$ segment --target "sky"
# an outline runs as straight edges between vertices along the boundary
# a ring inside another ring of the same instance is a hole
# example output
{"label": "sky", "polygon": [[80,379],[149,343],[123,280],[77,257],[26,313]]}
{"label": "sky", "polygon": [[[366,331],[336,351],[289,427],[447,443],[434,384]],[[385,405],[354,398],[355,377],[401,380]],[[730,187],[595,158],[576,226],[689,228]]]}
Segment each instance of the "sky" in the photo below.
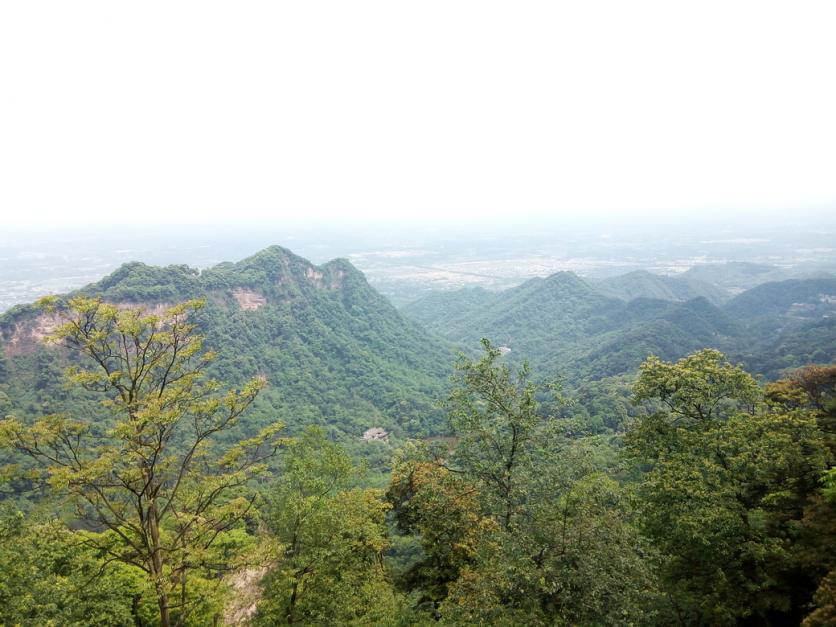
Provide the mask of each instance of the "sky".
{"label": "sky", "polygon": [[836,2],[467,2],[461,1],[383,2],[171,2],[3,2],[0,11],[0,225],[155,225],[289,220],[309,224],[490,219],[500,215],[516,217],[726,214],[792,216],[807,211],[836,212],[836,82],[834,78]]}

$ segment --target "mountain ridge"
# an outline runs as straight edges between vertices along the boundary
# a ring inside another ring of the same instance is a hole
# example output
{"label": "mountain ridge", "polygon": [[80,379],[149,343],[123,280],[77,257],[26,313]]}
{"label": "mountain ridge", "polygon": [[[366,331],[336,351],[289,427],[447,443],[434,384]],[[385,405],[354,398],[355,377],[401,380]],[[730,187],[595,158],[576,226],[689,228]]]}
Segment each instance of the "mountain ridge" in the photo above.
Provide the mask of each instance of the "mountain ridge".
{"label": "mountain ridge", "polygon": [[[511,349],[511,360],[527,359],[541,369],[579,376],[585,380],[631,372],[651,353],[669,360],[677,359],[694,350],[706,347],[718,348],[754,367],[758,372],[774,378],[784,369],[810,361],[829,361],[836,357],[836,336],[820,317],[833,315],[836,308],[836,279],[805,279],[763,284],[735,297],[720,306],[703,294],[684,300],[641,296],[624,301],[599,281],[585,280],[572,273],[562,272],[543,278],[535,278],[508,290],[482,295],[466,308],[456,304],[457,292],[449,292],[442,298],[447,310],[459,310],[459,314],[451,323],[434,316],[428,300],[420,300],[402,308],[403,312],[450,340],[466,347],[473,346],[482,335]],[[781,341],[779,335],[793,332],[798,355],[791,352],[790,343]],[[628,273],[628,280],[648,278],[644,273]],[[472,300],[474,292],[457,294]],[[769,350],[779,351],[777,358],[770,358]]]}
{"label": "mountain ridge", "polygon": [[[236,385],[253,376],[266,374],[270,385],[259,397],[253,413],[255,423],[278,416],[295,429],[310,423],[326,423],[338,432],[355,435],[372,426],[414,434],[435,430],[439,412],[433,407],[446,383],[453,356],[449,344],[405,317],[367,283],[365,276],[346,259],[335,259],[318,266],[280,246],[272,246],[238,262],[225,262],[201,271],[182,265],[159,267],[136,262],[126,263],[105,278],[68,294],[64,298],[83,294],[119,304],[160,309],[184,300],[203,297],[206,306],[194,316],[209,349],[219,353],[211,374]],[[31,304],[14,308],[0,316],[0,342],[13,379],[25,387],[24,380],[32,380],[36,360],[61,361],[54,352],[44,348],[42,341],[57,322]],[[28,402],[31,411],[44,404],[34,391],[15,405],[20,412]]]}

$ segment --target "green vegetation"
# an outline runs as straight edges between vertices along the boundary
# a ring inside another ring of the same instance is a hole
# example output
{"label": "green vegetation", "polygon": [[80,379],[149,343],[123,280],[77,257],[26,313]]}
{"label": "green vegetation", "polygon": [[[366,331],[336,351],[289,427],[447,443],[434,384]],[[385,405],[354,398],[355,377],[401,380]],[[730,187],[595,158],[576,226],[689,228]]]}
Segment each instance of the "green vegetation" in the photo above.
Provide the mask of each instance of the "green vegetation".
{"label": "green vegetation", "polygon": [[468,290],[431,295],[404,307],[403,312],[466,350],[472,350],[484,336],[511,349],[509,358],[519,363],[527,360],[540,372],[563,375],[574,381],[591,381],[633,372],[650,353],[671,361],[709,345],[742,360],[751,370],[775,379],[784,370],[813,362],[828,363],[836,358],[836,279],[828,278],[785,281],[760,285],[718,306],[726,300],[718,290],[686,276],[663,277],[640,271],[592,283],[565,271],[543,279],[533,279],[517,287],[497,293]]}
{"label": "green vegetation", "polygon": [[397,613],[396,594],[387,580],[382,557],[388,546],[385,516],[388,507],[377,490],[350,488],[357,473],[350,459],[338,445],[325,439],[321,430],[311,428],[289,448],[277,480],[266,494],[267,504],[265,517],[269,529],[281,550],[276,565],[262,582],[263,600],[259,607],[256,624],[348,624],[356,622],[379,624],[394,621]]}
{"label": "green vegetation", "polygon": [[275,436],[282,426],[279,422],[224,451],[211,450],[212,438],[233,426],[263,386],[262,380],[251,380],[241,391],[220,392],[220,384],[203,378],[212,355],[202,350],[203,344],[188,316],[203,305],[195,300],[170,308],[161,315],[147,315],[140,309],[124,309],[89,298],[72,299],[62,324],[50,339],[86,357],[90,364],[68,369],[69,383],[101,394],[111,420],[99,425],[53,413],[28,426],[11,416],[0,423],[0,444],[16,449],[42,464],[44,478],[54,490],[69,497],[77,518],[102,533],[86,535],[85,543],[109,561],[117,561],[144,574],[157,599],[160,625],[180,624],[207,602],[205,589],[198,599],[188,591],[187,580],[213,573],[218,538],[242,525],[254,501],[240,490],[267,469],[264,462],[275,453],[280,443]]}
{"label": "green vegetation", "polygon": [[[401,316],[347,261],[337,260],[318,267],[280,247],[272,247],[236,264],[223,264],[199,273],[184,266],[156,268],[137,263],[127,264],[102,281],[80,290],[79,294],[123,306],[143,306],[150,314],[181,301],[199,298],[205,303],[192,317],[207,349],[218,355],[207,367],[208,376],[239,388],[255,377],[266,378],[266,384],[247,413],[247,418],[219,436],[221,444],[231,444],[280,419],[291,434],[300,432],[306,425],[320,424],[347,446],[354,456],[368,459],[378,472],[385,472],[393,443],[406,437],[437,432],[444,422],[435,404],[445,388],[453,353],[449,345]],[[90,394],[78,389],[66,390],[59,375],[76,357],[44,344],[33,336],[44,313],[34,307],[19,307],[0,318],[0,337],[8,352],[0,382],[4,411],[27,421],[59,411],[75,415],[100,416],[101,409]],[[365,429],[379,426],[392,434],[391,443],[367,444],[360,439]]]}
{"label": "green vegetation", "polygon": [[658,275],[642,270],[638,270],[626,274],[597,281],[593,285],[602,293],[628,301],[638,298],[647,298],[670,301],[687,301],[703,296],[713,304],[719,306],[729,299],[729,295],[726,291],[709,283],[696,279],[680,276],[668,276]]}
{"label": "green vegetation", "polygon": [[653,597],[652,560],[642,559],[651,551],[634,526],[634,511],[626,492],[604,472],[608,465],[588,453],[595,442],[570,438],[571,424],[544,413],[536,399],[538,392],[525,367],[515,374],[499,361],[500,352],[485,341],[485,355],[478,361],[461,360],[457,367],[456,383],[447,403],[452,430],[458,439],[454,450],[441,452],[418,448],[397,463],[389,493],[400,530],[420,537],[425,556],[406,573],[405,584],[434,617],[451,624],[613,624],[646,618],[642,602]]}
{"label": "green vegetation", "polygon": [[[712,345],[737,345],[780,317],[789,330],[777,339],[800,355],[789,341],[825,324],[828,302],[812,284],[793,292],[789,309],[754,306],[763,316],[734,315],[702,298],[684,302],[609,298],[568,272],[496,295],[473,290],[462,307],[450,300],[450,336],[469,344],[480,323],[498,332],[511,353],[481,337],[453,363],[448,345],[402,317],[344,260],[316,267],[277,247],[242,262],[197,273],[181,266],[159,270],[134,263],[70,299],[52,299],[3,319],[4,353],[0,358],[0,442],[4,446],[0,516],[0,625],[372,624],[377,625],[830,625],[836,615],[836,365],[807,365],[764,384]],[[364,442],[361,430],[376,425],[392,431],[388,441]]]}

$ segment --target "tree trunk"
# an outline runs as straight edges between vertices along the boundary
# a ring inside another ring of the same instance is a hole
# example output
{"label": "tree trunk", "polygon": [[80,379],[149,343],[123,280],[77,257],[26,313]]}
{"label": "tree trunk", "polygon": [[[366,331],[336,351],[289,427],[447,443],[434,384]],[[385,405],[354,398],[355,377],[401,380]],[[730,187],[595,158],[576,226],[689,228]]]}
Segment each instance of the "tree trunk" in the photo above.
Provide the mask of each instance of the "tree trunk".
{"label": "tree trunk", "polygon": [[139,613],[139,603],[141,599],[141,595],[135,595],[132,599],[131,613],[134,620],[135,627],[144,627],[141,617]]}
{"label": "tree trunk", "polygon": [[160,610],[161,626],[164,627],[170,627],[171,623],[170,614],[167,595],[162,585],[158,583],[155,584],[157,595],[158,605]]}
{"label": "tree trunk", "polygon": [[152,502],[148,510],[148,526],[149,536],[151,543],[151,569],[160,612],[161,627],[170,627],[171,623],[169,603],[163,579],[164,577],[164,571],[156,505]]}

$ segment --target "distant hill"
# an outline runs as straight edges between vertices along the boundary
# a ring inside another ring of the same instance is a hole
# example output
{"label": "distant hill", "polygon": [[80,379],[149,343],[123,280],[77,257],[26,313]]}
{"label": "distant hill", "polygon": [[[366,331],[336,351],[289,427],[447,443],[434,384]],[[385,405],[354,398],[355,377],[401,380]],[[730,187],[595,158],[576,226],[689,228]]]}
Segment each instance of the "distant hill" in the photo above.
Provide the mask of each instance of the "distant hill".
{"label": "distant hill", "polygon": [[792,280],[766,283],[753,288],[739,295],[728,302],[724,309],[731,315],[746,318],[754,318],[766,316],[777,316],[797,319],[802,318],[817,318],[831,312],[836,312],[836,278],[822,278],[818,279]]}
{"label": "distant hill", "polygon": [[[197,320],[210,348],[218,352],[213,374],[230,383],[239,383],[259,373],[267,376],[269,385],[259,398],[249,420],[257,422],[280,418],[293,428],[312,422],[329,424],[338,431],[358,438],[366,428],[377,426],[418,434],[433,429],[439,413],[433,407],[446,383],[453,356],[448,344],[403,316],[367,283],[362,273],[342,258],[317,266],[276,245],[238,263],[224,263],[201,272],[185,266],[154,267],[139,263],[126,264],[104,279],[77,291],[112,302],[139,305],[154,309],[192,298],[205,298],[207,303]],[[0,389],[11,399],[11,410],[32,415],[48,408],[50,395],[59,387],[60,357],[55,349],[44,349],[41,339],[55,322],[32,306],[18,306],[0,317],[0,352],[5,353],[5,382]],[[32,384],[40,380],[43,390]],[[49,376],[38,375],[45,368]]]}
{"label": "distant hill", "polygon": [[654,274],[644,270],[638,270],[626,274],[597,281],[593,283],[596,289],[602,293],[629,301],[640,297],[683,302],[699,297],[704,297],[714,304],[720,305],[729,299],[729,294],[723,289],[701,280],[680,276],[667,276]]}
{"label": "distant hill", "polygon": [[497,296],[498,292],[492,292],[480,287],[474,288],[465,288],[457,290],[433,292],[400,308],[401,312],[410,318],[419,322],[429,330],[443,334],[446,328],[453,326],[459,326],[483,309],[489,306]]}
{"label": "distant hill", "polygon": [[[720,308],[705,295],[681,301],[691,290],[712,288],[694,280],[665,281],[651,273],[638,272],[598,282],[588,282],[569,272],[558,273],[544,279],[535,279],[503,292],[476,295],[473,290],[444,293],[443,310],[432,306],[429,296],[403,311],[462,347],[474,347],[482,336],[510,349],[509,358],[514,361],[529,360],[535,368],[544,372],[557,372],[582,381],[631,372],[651,353],[672,361],[702,347],[716,347],[767,376],[777,376],[781,369],[813,361],[830,361],[836,358],[833,326],[827,321],[836,305],[836,279],[814,279],[763,284],[739,295]],[[665,299],[642,296],[625,300],[631,293],[663,294]],[[456,312],[447,318],[442,312]],[[723,292],[713,291],[714,299]]]}
{"label": "distant hill", "polygon": [[695,280],[709,284],[736,294],[765,283],[776,282],[792,279],[834,278],[833,273],[814,264],[803,264],[790,268],[746,262],[727,262],[725,263],[699,264],[678,276],[684,279]]}
{"label": "distant hill", "polygon": [[[461,290],[427,297],[403,309],[406,314],[463,347],[474,347],[482,336],[510,349],[509,358],[515,361],[526,359],[543,371],[590,379],[631,372],[650,352],[671,359],[708,345],[726,349],[741,330],[739,326],[705,297],[693,298],[686,302],[673,302],[656,298],[636,298],[627,302],[602,291],[598,283],[591,283],[570,272],[559,272],[548,277],[532,279],[519,286],[497,293],[477,293],[472,290]],[[452,317],[443,312],[456,312]],[[440,300],[442,308],[435,306]]]}
{"label": "distant hill", "polygon": [[750,345],[741,348],[741,354],[752,369],[770,376],[777,376],[782,369],[805,363],[829,363],[836,360],[836,278],[822,278],[820,279],[792,280],[762,284],[737,296],[725,305],[724,311],[742,323],[753,341]]}

